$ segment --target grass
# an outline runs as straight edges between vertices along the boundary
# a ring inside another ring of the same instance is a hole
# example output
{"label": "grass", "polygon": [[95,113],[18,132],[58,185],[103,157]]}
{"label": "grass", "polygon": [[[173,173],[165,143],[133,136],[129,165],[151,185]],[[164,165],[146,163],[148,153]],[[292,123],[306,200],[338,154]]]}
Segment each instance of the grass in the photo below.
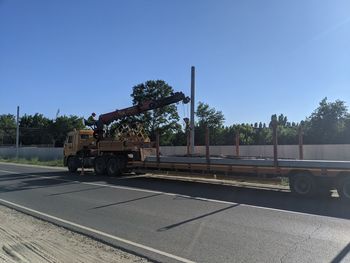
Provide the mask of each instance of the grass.
{"label": "grass", "polygon": [[46,161],[42,161],[37,158],[33,158],[29,159],[21,158],[15,159],[17,158],[4,158],[0,157],[0,162],[4,162],[15,163],[24,164],[39,165],[48,166],[63,167],[63,160],[61,159]]}

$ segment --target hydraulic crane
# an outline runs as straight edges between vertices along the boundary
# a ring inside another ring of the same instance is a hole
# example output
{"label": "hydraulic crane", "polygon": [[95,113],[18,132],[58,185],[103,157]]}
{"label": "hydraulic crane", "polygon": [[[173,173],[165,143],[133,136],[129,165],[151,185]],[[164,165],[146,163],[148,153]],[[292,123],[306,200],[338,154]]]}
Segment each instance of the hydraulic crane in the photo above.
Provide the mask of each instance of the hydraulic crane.
{"label": "hydraulic crane", "polygon": [[117,138],[111,136],[105,131],[105,127],[113,122],[124,118],[138,115],[151,110],[161,108],[179,102],[187,103],[191,100],[181,92],[177,92],[165,98],[144,101],[134,106],[118,110],[100,115],[97,121],[92,123],[85,120],[86,125],[93,127],[93,130],[85,130],[73,131],[68,134],[66,142],[64,146],[64,164],[68,167],[69,171],[74,172],[80,167],[94,167],[96,174],[120,175],[126,168],[129,161],[136,160],[143,160],[148,153],[154,153],[150,139],[142,131],[142,126],[138,125],[136,129],[123,127],[123,134],[118,134]]}
{"label": "hydraulic crane", "polygon": [[[97,139],[102,139],[104,132],[104,126],[110,124],[114,121],[128,117],[135,116],[148,111],[164,107],[168,105],[176,103],[181,101],[186,105],[190,100],[190,98],[185,96],[183,92],[177,92],[167,97],[157,100],[150,100],[144,101],[134,106],[118,110],[100,115],[98,119],[95,124],[96,128],[94,130],[94,137]],[[88,124],[92,124],[90,123],[84,122]]]}

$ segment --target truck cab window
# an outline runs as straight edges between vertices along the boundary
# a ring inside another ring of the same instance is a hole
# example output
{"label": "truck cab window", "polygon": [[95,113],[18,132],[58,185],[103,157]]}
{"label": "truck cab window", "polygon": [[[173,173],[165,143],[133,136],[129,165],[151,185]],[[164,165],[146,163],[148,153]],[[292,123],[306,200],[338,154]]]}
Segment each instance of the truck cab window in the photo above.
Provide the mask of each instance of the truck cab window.
{"label": "truck cab window", "polygon": [[82,139],[89,139],[89,135],[87,134],[81,134],[80,137]]}

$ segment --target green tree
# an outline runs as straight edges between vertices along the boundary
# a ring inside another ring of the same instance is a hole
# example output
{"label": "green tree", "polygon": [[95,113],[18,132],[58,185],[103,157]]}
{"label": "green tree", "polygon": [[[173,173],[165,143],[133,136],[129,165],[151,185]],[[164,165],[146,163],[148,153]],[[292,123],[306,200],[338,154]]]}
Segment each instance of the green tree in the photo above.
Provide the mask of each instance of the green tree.
{"label": "green tree", "polygon": [[[157,129],[160,132],[161,144],[166,145],[170,144],[171,136],[174,133],[178,132],[181,128],[180,124],[178,124],[179,118],[176,105],[169,105],[164,107],[146,112],[133,119],[143,124],[146,132],[150,135],[151,140],[155,140]],[[164,81],[162,80],[150,80],[143,83],[139,84],[133,87],[133,91],[131,95],[133,101],[133,106],[147,100],[158,100],[164,98],[173,94],[174,92],[173,88]]]}
{"label": "green tree", "polygon": [[222,112],[210,107],[207,103],[199,102],[197,108],[196,115],[198,119],[195,129],[195,136],[196,144],[205,144],[205,131],[207,126],[209,129],[210,139],[210,143],[214,145],[218,144],[222,144],[224,142],[220,136],[222,134],[223,124],[225,119]]}
{"label": "green tree", "polygon": [[52,137],[49,131],[49,128],[53,121],[43,116],[43,114],[36,113],[35,115],[25,115],[21,117],[20,122],[20,141],[23,145],[44,144],[52,144]]}
{"label": "green tree", "polygon": [[15,116],[11,114],[4,114],[0,115],[0,143],[3,144],[13,144],[15,143],[16,133],[16,123]]}
{"label": "green tree", "polygon": [[305,122],[305,143],[345,143],[343,136],[346,132],[347,123],[349,118],[349,114],[347,108],[344,101],[338,100],[334,102],[328,102],[326,97],[319,104],[318,108],[315,110]]}
{"label": "green tree", "polygon": [[209,108],[211,107],[207,104],[202,102],[199,102],[197,108],[196,115],[198,119],[198,125],[201,126],[206,126],[212,128],[217,128],[222,127],[223,124],[225,120],[224,116],[222,112],[223,111],[219,111],[214,108]]}
{"label": "green tree", "polygon": [[63,115],[56,118],[55,121],[51,122],[49,129],[49,131],[55,147],[62,147],[64,143],[67,133],[75,129],[80,130],[85,128],[84,124],[83,123],[83,118],[73,115],[67,116]]}

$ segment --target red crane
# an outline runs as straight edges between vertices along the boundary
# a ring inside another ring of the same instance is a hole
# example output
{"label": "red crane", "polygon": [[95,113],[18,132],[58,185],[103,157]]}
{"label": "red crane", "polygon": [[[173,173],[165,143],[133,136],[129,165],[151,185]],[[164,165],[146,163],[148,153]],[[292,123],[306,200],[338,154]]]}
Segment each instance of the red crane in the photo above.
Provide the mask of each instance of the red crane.
{"label": "red crane", "polygon": [[85,121],[86,125],[93,126],[95,123],[96,127],[94,130],[94,136],[97,140],[103,137],[104,129],[103,131],[104,125],[108,125],[116,120],[122,119],[126,117],[135,116],[150,110],[161,108],[171,104],[173,104],[181,101],[186,104],[190,101],[190,98],[186,96],[181,92],[177,92],[169,96],[161,99],[151,100],[147,100],[140,103],[136,105],[126,108],[103,114],[100,115],[97,121],[93,124]]}

